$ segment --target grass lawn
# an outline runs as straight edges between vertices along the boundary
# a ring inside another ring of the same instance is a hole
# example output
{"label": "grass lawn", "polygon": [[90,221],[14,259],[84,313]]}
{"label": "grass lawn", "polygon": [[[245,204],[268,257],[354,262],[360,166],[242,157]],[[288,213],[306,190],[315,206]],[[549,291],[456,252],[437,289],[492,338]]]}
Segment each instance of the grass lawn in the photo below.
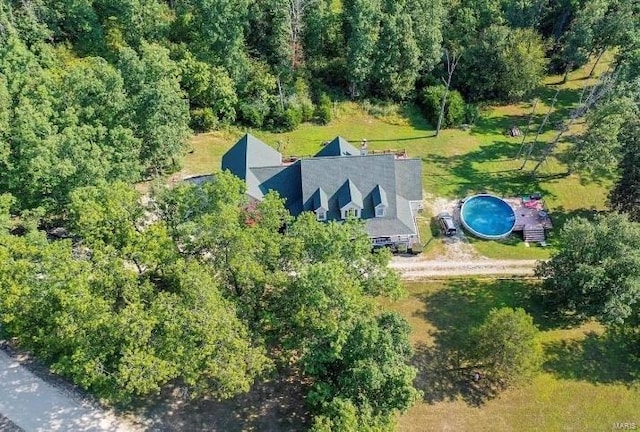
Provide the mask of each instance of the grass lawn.
{"label": "grass lawn", "polygon": [[[412,105],[380,107],[343,101],[336,105],[333,122],[325,126],[308,123],[289,133],[273,133],[256,130],[241,130],[236,128],[194,136],[192,143],[192,151],[186,158],[181,176],[212,173],[219,170],[222,155],[246,132],[250,132],[286,155],[307,156],[315,154],[321,147],[321,143],[340,135],[357,145],[363,137],[368,139],[370,150],[405,149],[411,157],[420,157],[423,162],[423,187],[425,192],[433,196],[459,198],[478,192],[487,191],[502,196],[515,196],[535,192],[543,194],[557,228],[568,218],[580,214],[592,215],[594,211],[603,209],[611,182],[607,180],[596,182],[568,173],[565,154],[576,134],[584,125],[574,126],[534,177],[529,173],[537,161],[529,161],[521,171],[523,160],[515,158],[522,144],[522,138],[506,136],[505,131],[516,124],[524,133],[532,106],[530,102],[509,105],[483,107],[481,118],[469,130],[451,129],[443,130],[439,137],[434,137],[434,129]],[[584,86],[594,84],[595,80],[584,79],[591,65],[571,73],[568,83],[559,85],[560,76],[550,76],[534,96],[539,99],[533,124],[527,142],[531,142],[558,88],[558,100],[533,152],[534,157],[540,154],[545,144],[551,142],[557,133],[555,127],[579,101]],[[551,237],[551,248],[525,248],[521,242],[475,242],[476,249],[484,256],[504,258],[547,258],[555,245]],[[599,64],[599,72],[608,67],[607,58]],[[428,237],[423,239],[423,243],[430,241]]]}
{"label": "grass lawn", "polygon": [[[409,297],[395,303],[383,302],[384,307],[400,312],[411,324],[413,331],[411,337],[416,350],[414,363],[420,368],[416,384],[424,393],[424,399],[399,419],[398,431],[457,430],[489,431],[500,430],[527,431],[582,431],[611,430],[615,422],[640,424],[640,364],[631,360],[623,339],[603,335],[603,330],[596,322],[573,326],[563,325],[544,316],[540,307],[527,296],[533,282],[505,280],[451,280],[445,283],[416,283],[408,285]],[[467,329],[480,323],[491,308],[501,306],[522,307],[534,316],[534,320],[542,331],[541,336],[545,352],[544,371],[529,384],[496,395],[477,392],[469,385],[470,380],[445,372],[446,359],[464,348],[463,335]]]}

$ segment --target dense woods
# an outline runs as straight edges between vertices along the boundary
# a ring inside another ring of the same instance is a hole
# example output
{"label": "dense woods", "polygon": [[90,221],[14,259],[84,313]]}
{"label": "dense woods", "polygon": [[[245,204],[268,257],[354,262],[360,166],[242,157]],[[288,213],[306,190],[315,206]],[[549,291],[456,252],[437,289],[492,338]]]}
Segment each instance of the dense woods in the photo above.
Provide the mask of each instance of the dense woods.
{"label": "dense woods", "polygon": [[[170,189],[156,185],[145,201],[130,185],[177,170],[193,133],[236,125],[280,131],[290,130],[307,121],[329,124],[334,100],[415,103],[437,129],[473,122],[481,102],[526,100],[548,72],[564,74],[612,51],[613,65],[594,87],[586,90],[574,114],[587,124],[568,153],[572,172],[616,179],[609,197],[610,209],[621,212],[590,222],[580,219],[566,223],[559,252],[537,272],[546,279],[540,291],[549,310],[637,330],[639,301],[640,141],[640,1],[631,0],[168,0],[0,0],[0,335],[13,337],[61,374],[104,398],[121,402],[157,392],[169,383],[186,387],[192,396],[232,397],[284,366],[303,374],[313,430],[388,430],[395,418],[418,398],[407,322],[395,314],[379,312],[374,297],[396,297],[403,293],[396,275],[387,268],[388,253],[371,253],[370,241],[357,221],[324,224],[304,215],[294,221],[274,193],[258,204],[247,202],[243,182],[224,173],[203,186],[181,185]],[[535,327],[522,310],[494,310],[474,334],[479,342],[467,361],[490,368],[493,379],[510,384],[540,367]],[[56,223],[69,229],[64,239],[52,241],[44,231]],[[516,342],[500,337],[511,331],[517,335]]]}
{"label": "dense woods", "polygon": [[[301,121],[329,122],[331,100],[346,98],[392,101],[421,100],[425,90],[446,80],[456,99],[447,111],[444,126],[461,122],[459,94],[468,102],[495,100],[521,100],[537,87],[547,70],[566,71],[582,66],[590,57],[600,57],[606,49],[618,48],[622,59],[636,46],[638,2],[618,0],[525,1],[367,0],[178,1],[85,0],[69,2],[3,0],[0,4],[0,162],[3,172],[0,187],[18,198],[18,207],[60,210],[69,200],[69,191],[102,180],[131,182],[174,169],[187,149],[190,131],[208,130],[232,123],[278,130],[294,129]],[[447,75],[447,59],[457,59],[457,68]],[[435,123],[434,115],[427,109],[427,117]]]}
{"label": "dense woods", "polygon": [[[249,390],[252,384],[282,367],[298,369],[306,380],[308,402],[320,426],[340,422],[340,416],[355,415],[359,424],[391,424],[394,414],[411,406],[419,394],[412,385],[416,370],[407,364],[412,352],[408,339],[409,325],[395,313],[382,313],[375,307],[374,296],[398,296],[402,292],[397,275],[386,267],[389,252],[371,253],[370,241],[360,223],[322,223],[307,215],[292,222],[280,198],[273,194],[257,205],[248,204],[243,182],[226,172],[204,186],[184,185],[172,189],[158,188],[147,206],[141,204],[139,194],[122,182],[79,188],[72,193],[67,211],[73,238],[51,242],[28,218],[10,219],[11,196],[2,195],[0,243],[0,320],[3,334],[18,337],[19,344],[50,364],[52,369],[102,397],[121,402],[159,392],[166,384],[181,385],[192,397],[205,396],[224,399]],[[346,403],[351,411],[333,410]]]}

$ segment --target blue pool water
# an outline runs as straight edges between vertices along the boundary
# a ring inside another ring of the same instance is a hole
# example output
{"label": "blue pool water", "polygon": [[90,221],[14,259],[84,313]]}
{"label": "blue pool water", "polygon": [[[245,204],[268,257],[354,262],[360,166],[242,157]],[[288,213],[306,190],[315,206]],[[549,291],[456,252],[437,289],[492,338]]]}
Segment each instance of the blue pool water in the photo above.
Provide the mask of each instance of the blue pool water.
{"label": "blue pool water", "polygon": [[478,237],[488,239],[498,239],[506,236],[510,234],[516,222],[516,216],[510,205],[503,200],[495,196],[482,194],[473,196],[467,199],[462,206],[461,211],[461,220],[464,227],[473,234]]}

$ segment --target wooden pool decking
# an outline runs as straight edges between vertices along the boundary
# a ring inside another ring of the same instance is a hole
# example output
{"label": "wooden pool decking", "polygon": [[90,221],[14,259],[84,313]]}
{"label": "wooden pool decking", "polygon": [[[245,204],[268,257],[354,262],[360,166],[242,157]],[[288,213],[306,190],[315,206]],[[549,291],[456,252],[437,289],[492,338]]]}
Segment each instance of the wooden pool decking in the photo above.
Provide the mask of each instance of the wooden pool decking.
{"label": "wooden pool decking", "polygon": [[505,198],[504,200],[511,206],[515,213],[516,217],[516,221],[513,230],[514,231],[523,233],[523,237],[526,242],[538,242],[542,243],[546,240],[545,230],[553,229],[553,224],[542,199],[535,200],[531,200],[527,202],[523,202],[522,198]]}

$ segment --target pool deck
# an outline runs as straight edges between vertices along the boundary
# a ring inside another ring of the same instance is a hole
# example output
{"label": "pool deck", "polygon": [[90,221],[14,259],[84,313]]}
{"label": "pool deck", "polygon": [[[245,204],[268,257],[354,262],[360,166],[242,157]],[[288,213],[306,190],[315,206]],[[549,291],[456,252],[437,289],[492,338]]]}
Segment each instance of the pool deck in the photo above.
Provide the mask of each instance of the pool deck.
{"label": "pool deck", "polygon": [[543,200],[528,201],[533,203],[536,205],[530,204],[526,207],[521,198],[504,198],[504,200],[511,206],[514,211],[516,216],[516,220],[513,231],[538,230],[542,229],[543,230],[552,229],[553,225],[547,211],[546,212]]}

